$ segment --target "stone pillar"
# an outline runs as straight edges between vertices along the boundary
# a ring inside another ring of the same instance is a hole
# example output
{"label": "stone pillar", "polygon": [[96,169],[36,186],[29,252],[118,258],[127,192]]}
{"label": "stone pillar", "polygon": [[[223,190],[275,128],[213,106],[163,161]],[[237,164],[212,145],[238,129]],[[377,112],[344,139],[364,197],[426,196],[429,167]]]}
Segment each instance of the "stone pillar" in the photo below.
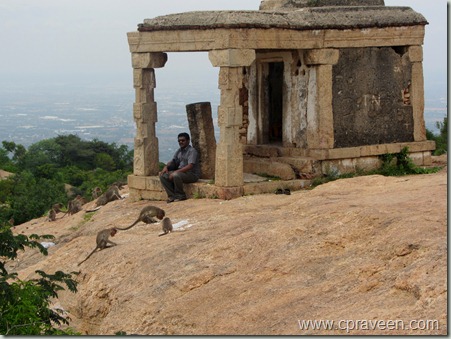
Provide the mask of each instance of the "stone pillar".
{"label": "stone pillar", "polygon": [[335,49],[316,49],[306,51],[304,58],[306,65],[313,66],[308,89],[308,97],[312,100],[308,103],[307,118],[308,123],[307,128],[307,146],[311,149],[330,149],[334,147],[333,111],[332,102],[333,93],[332,92],[333,83],[332,72],[332,66],[338,62],[339,55],[339,51]]}
{"label": "stone pillar", "polygon": [[133,112],[134,118],[137,128],[134,144],[134,165],[133,174],[137,176],[148,176],[157,175],[159,170],[159,158],[158,139],[156,136],[156,130],[155,125],[157,121],[157,105],[154,99],[154,89],[156,85],[154,68],[164,67],[167,60],[167,53],[132,53],[133,78],[135,91],[135,102],[133,106]]}
{"label": "stone pillar", "polygon": [[216,151],[215,180],[215,185],[222,187],[235,187],[244,185],[243,176],[243,146],[240,142],[239,135],[239,130],[242,123],[243,108],[240,104],[240,90],[243,85],[243,72],[242,67],[246,66],[250,66],[255,59],[255,50],[239,50],[231,49],[229,50],[214,50],[209,52],[209,59],[214,67],[220,67],[218,84],[221,92],[220,101],[220,105],[218,108],[218,124],[220,132],[220,139]]}
{"label": "stone pillar", "polygon": [[423,141],[427,140],[426,135],[426,130],[424,118],[424,83],[422,62],[423,60],[423,51],[422,46],[411,46],[408,48],[409,58],[412,64],[412,73],[410,93],[410,97],[413,113],[413,133],[414,141]]}
{"label": "stone pillar", "polygon": [[210,102],[200,102],[186,105],[186,109],[191,137],[192,146],[199,152],[199,160],[201,171],[201,178],[206,179],[214,179],[215,173],[216,143],[214,132],[214,127],[212,117],[211,105]]}

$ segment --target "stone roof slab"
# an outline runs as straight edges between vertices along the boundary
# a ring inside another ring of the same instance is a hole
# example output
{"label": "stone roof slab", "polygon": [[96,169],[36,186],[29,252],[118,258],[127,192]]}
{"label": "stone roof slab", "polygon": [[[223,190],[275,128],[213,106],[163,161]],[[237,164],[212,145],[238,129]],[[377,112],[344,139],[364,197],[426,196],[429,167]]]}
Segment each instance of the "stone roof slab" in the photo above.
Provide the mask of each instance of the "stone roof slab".
{"label": "stone roof slab", "polygon": [[254,11],[196,11],[160,16],[150,19],[145,19],[143,23],[138,25],[138,32],[155,31],[188,30],[203,30],[223,28],[227,29],[246,28],[271,29],[310,30],[339,29],[351,29],[395,27],[423,25],[429,24],[424,16],[407,7],[365,6],[339,6],[325,7],[308,7],[290,10],[268,11],[264,10]]}

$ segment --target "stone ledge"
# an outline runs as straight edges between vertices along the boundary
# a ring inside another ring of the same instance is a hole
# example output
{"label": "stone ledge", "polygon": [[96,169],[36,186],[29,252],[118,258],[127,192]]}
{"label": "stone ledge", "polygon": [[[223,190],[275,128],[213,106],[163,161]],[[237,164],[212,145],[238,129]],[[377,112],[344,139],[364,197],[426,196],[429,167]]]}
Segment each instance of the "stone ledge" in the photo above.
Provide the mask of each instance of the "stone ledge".
{"label": "stone ledge", "polygon": [[420,141],[393,143],[341,148],[327,149],[305,149],[290,147],[285,147],[270,145],[246,145],[244,148],[246,154],[262,158],[285,157],[302,157],[311,158],[315,160],[325,160],[342,159],[380,155],[388,153],[399,153],[404,147],[408,147],[410,153],[418,152],[431,151],[435,150],[435,142],[430,140],[425,141]]}
{"label": "stone ledge", "polygon": [[[230,200],[245,195],[272,193],[278,188],[289,189],[292,191],[300,190],[311,186],[311,181],[298,179],[297,180],[277,181],[257,181],[254,176],[250,182],[245,183],[240,187],[220,187],[210,183],[212,181],[202,179],[195,183],[188,184],[184,184],[184,188],[187,195],[190,199],[203,198]],[[156,200],[161,201],[167,199],[167,195],[161,187],[157,188],[155,184],[154,189],[144,189],[136,183],[149,182],[155,183],[159,181],[158,177],[139,177],[131,175],[128,178],[128,183],[131,201],[146,200]]]}
{"label": "stone ledge", "polygon": [[361,146],[355,147],[327,149],[309,149],[309,156],[319,160],[349,159],[361,157],[376,156],[389,153],[399,153],[404,147],[408,147],[410,153],[422,152],[435,150],[435,142],[430,140],[425,141],[407,142]]}
{"label": "stone ledge", "polygon": [[[340,159],[330,159],[321,161],[322,172],[325,174],[332,171],[339,173],[337,174],[352,173],[361,170],[367,171],[374,170],[380,167],[382,163],[382,161],[378,156],[375,155],[371,156],[363,157]],[[420,166],[429,166],[432,164],[431,151],[425,151],[423,152],[415,152],[409,153],[409,156],[412,160],[415,165]]]}

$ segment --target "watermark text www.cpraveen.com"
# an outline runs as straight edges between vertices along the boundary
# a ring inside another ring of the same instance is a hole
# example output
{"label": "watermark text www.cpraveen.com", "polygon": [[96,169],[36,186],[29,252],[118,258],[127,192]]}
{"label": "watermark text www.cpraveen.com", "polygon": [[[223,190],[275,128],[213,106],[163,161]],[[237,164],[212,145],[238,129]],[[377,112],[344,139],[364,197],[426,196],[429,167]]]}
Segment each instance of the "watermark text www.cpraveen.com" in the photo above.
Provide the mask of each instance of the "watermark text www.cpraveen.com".
{"label": "watermark text www.cpraveen.com", "polygon": [[367,331],[388,330],[416,330],[420,331],[431,330],[439,330],[439,324],[438,320],[412,320],[408,321],[400,320],[365,320],[298,320],[298,325],[300,330],[343,330],[347,333],[354,331],[362,331],[369,330]]}

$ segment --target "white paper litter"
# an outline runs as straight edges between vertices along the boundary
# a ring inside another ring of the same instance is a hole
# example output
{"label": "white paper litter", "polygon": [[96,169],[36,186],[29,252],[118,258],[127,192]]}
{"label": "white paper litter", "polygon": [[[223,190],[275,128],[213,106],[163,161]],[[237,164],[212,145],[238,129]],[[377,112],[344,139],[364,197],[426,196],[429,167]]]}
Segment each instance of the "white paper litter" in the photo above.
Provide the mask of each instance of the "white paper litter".
{"label": "white paper litter", "polygon": [[51,242],[41,242],[41,244],[44,248],[48,248],[52,246],[55,246],[55,243]]}
{"label": "white paper litter", "polygon": [[179,229],[182,230],[189,228],[193,226],[191,223],[190,225],[188,220],[182,220],[174,224],[173,225],[173,230]]}

